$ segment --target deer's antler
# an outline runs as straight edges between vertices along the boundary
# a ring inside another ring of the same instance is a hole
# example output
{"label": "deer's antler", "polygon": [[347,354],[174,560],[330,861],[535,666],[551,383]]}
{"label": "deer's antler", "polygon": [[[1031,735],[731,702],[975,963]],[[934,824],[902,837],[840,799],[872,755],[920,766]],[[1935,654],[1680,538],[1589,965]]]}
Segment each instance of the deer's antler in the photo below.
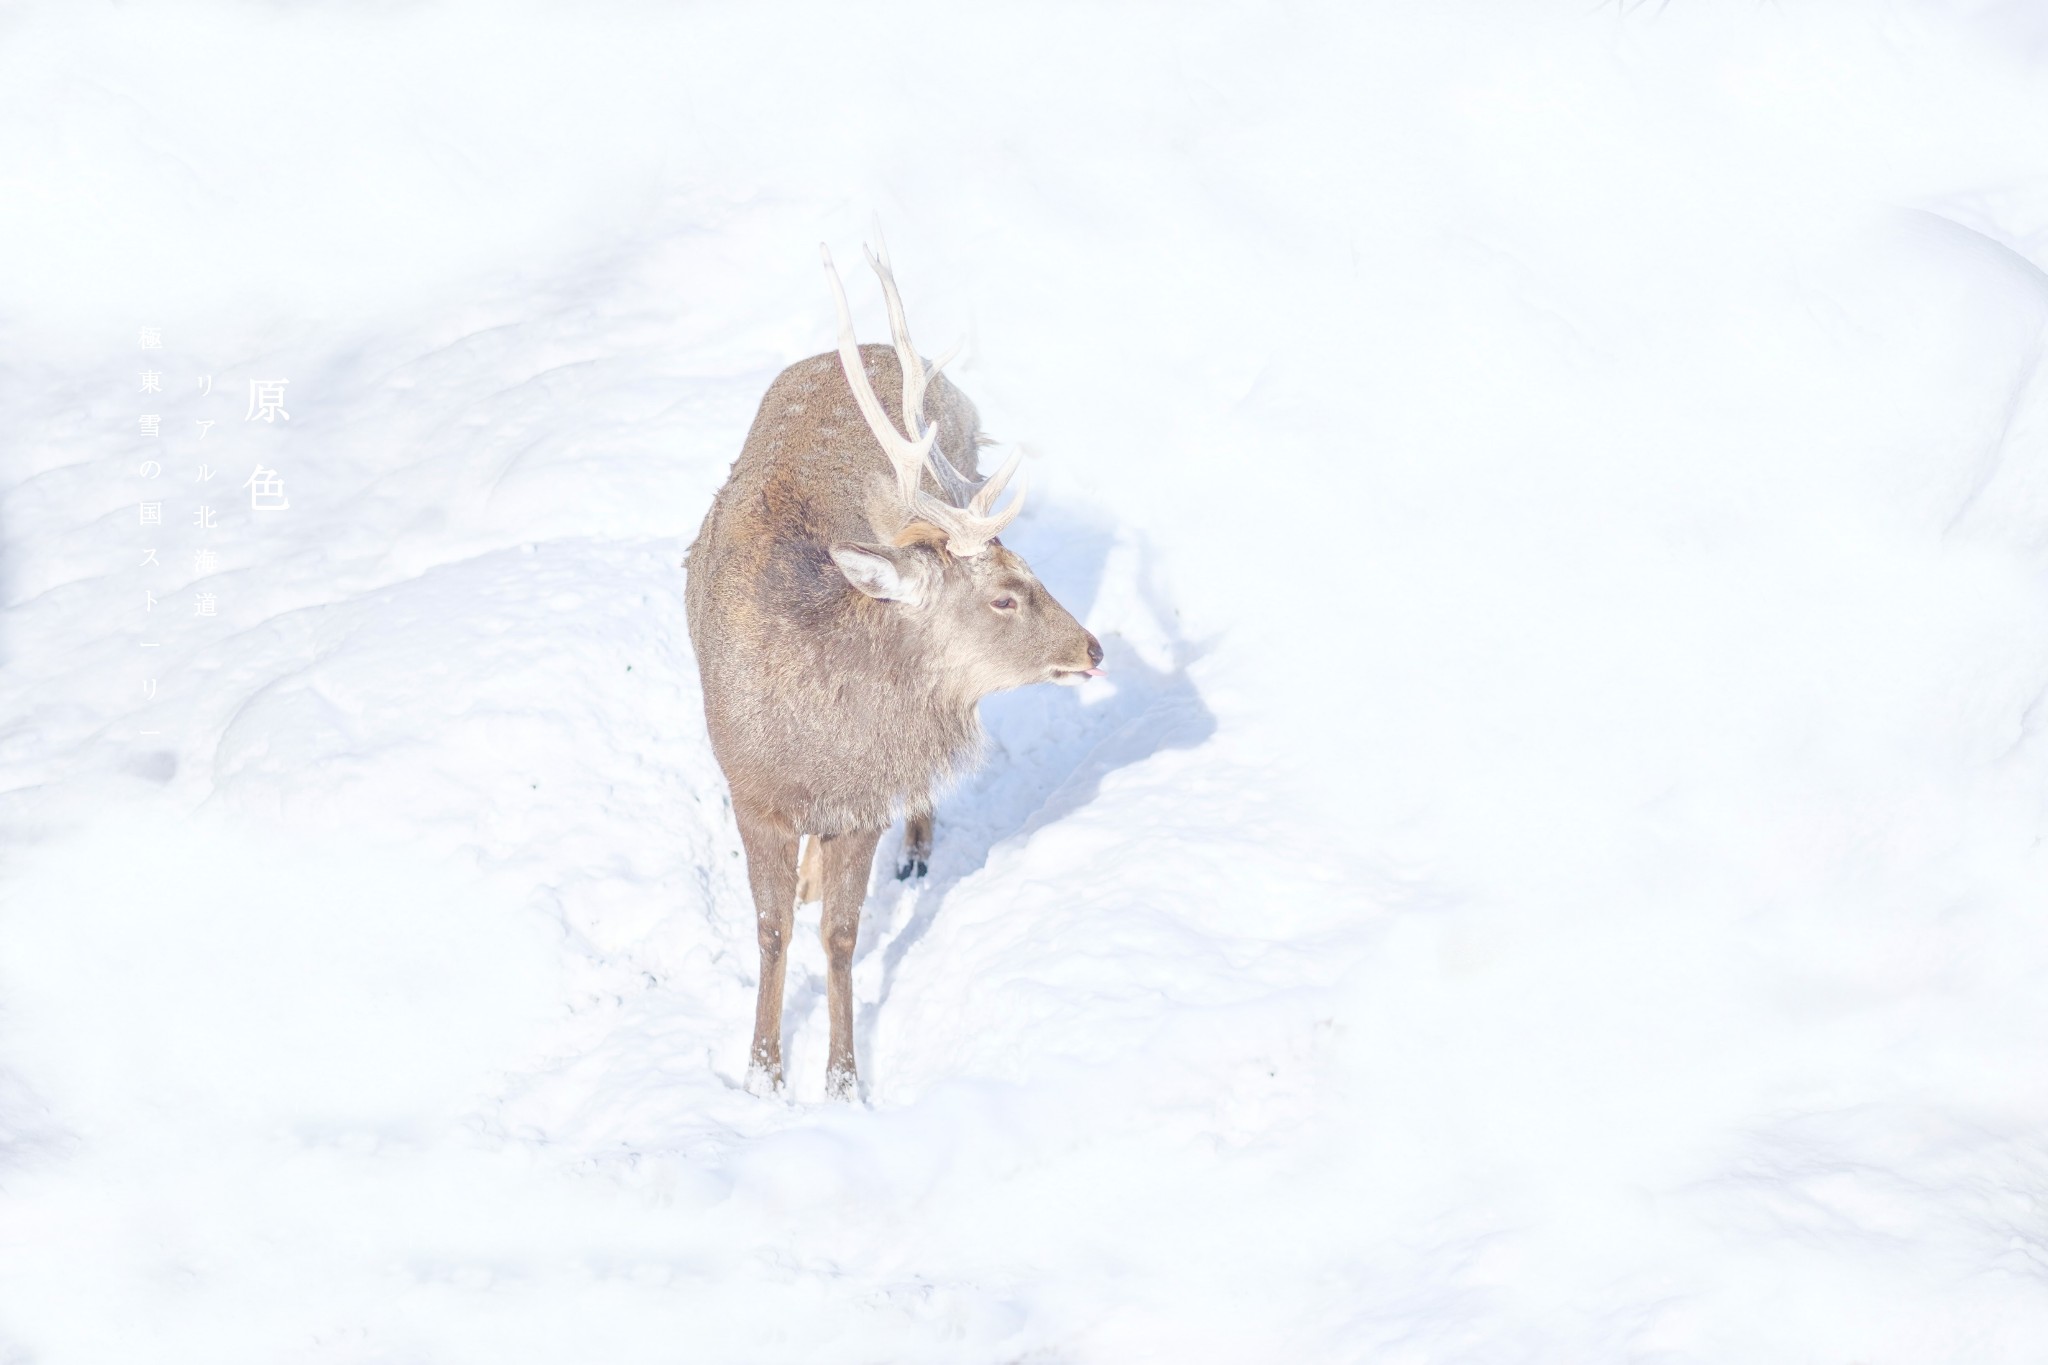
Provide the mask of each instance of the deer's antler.
{"label": "deer's antler", "polygon": [[968,557],[981,553],[989,542],[1019,514],[1024,501],[1025,485],[1020,482],[1015,495],[1002,511],[992,512],[994,502],[1017,469],[1022,457],[1020,449],[992,476],[978,485],[964,507],[949,505],[919,490],[917,505],[920,515],[947,533],[947,549],[957,556]]}
{"label": "deer's antler", "polygon": [[[904,413],[911,434],[908,439],[894,430],[865,372],[845,292],[828,247],[821,243],[821,253],[838,309],[840,321],[838,351],[850,389],[863,416],[893,466],[905,506],[914,506],[923,468],[936,437],[936,429],[922,432],[922,399],[925,382],[921,364],[904,366]],[[907,352],[908,336],[899,330],[899,360]],[[890,288],[892,325],[901,314]],[[913,370],[917,376],[913,390]]]}
{"label": "deer's antler", "polygon": [[[927,367],[914,348],[886,249],[877,224],[875,249],[863,248],[882,285],[903,384],[902,407],[907,435],[898,433],[882,407],[862,364],[844,288],[828,249],[821,243],[821,251],[838,308],[841,325],[838,348],[848,383],[865,420],[892,464],[907,511],[946,531],[948,551],[961,558],[976,555],[1021,511],[1024,485],[1002,512],[991,514],[992,505],[1016,470],[1022,452],[1016,454],[992,477],[977,481],[961,473],[938,448],[936,426],[925,429],[923,403],[928,383],[959,351],[958,345]],[[925,468],[929,468],[947,498],[944,502],[923,492],[919,486]]]}

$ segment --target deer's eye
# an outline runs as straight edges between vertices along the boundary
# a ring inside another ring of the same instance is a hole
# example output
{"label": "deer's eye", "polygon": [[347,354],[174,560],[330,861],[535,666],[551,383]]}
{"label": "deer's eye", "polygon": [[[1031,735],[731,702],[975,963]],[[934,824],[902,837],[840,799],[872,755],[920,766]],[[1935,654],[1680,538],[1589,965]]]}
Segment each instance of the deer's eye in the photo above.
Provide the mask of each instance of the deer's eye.
{"label": "deer's eye", "polygon": [[995,610],[1007,612],[1015,610],[1017,604],[1013,597],[1006,595],[994,599],[990,604]]}

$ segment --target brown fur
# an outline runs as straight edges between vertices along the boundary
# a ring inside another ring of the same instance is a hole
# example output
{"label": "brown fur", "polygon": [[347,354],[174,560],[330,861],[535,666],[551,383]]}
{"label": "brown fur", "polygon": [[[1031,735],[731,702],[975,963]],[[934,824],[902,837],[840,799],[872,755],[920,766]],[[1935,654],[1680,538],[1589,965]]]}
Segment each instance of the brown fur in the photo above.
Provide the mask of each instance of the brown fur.
{"label": "brown fur", "polygon": [[919,520],[910,522],[892,538],[891,543],[900,548],[923,545],[936,549],[944,549],[948,536],[944,530],[926,521]]}
{"label": "brown fur", "polygon": [[[862,418],[834,352],[791,365],[770,385],[741,452],[687,557],[686,605],[713,749],[728,779],[755,900],[763,961],[752,1064],[769,1085],[780,1085],[780,1011],[791,910],[798,893],[797,841],[812,836],[804,861],[804,890],[823,896],[832,1041],[827,1080],[835,1094],[853,1093],[849,963],[875,842],[899,811],[910,817],[906,852],[918,869],[929,855],[931,789],[977,757],[982,739],[975,705],[991,691],[1078,674],[1100,660],[1100,645],[1045,591],[1021,559],[997,542],[970,559],[948,554],[943,531],[908,518],[886,457]],[[941,448],[965,474],[977,475],[978,417],[966,396],[941,375],[931,382],[924,404]],[[832,557],[834,546],[853,546],[884,557],[927,591],[922,601],[881,600],[855,588]],[[901,374],[892,348],[867,345],[860,352],[872,383],[899,430]],[[926,491],[940,493],[928,470]]]}

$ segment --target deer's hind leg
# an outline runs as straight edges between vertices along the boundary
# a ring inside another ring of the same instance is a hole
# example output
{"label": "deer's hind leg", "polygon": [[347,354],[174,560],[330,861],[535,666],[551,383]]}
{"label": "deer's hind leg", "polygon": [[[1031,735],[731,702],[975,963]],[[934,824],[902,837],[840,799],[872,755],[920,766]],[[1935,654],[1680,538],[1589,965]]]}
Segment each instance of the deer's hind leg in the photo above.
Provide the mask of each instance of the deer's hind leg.
{"label": "deer's hind leg", "polygon": [[828,1098],[851,1100],[857,1096],[857,1074],[852,1032],[852,998],[850,972],[874,854],[881,830],[856,830],[818,840],[823,901],[821,929],[827,956],[827,995],[830,1035],[826,1088]]}
{"label": "deer's hind leg", "polygon": [[757,916],[757,934],[761,959],[755,1027],[747,1079],[748,1088],[759,1093],[782,1088],[781,1021],[789,939],[793,923],[797,875],[798,834],[793,827],[773,815],[745,811],[736,806],[734,811],[748,866],[749,880]]}
{"label": "deer's hind leg", "polygon": [[922,877],[926,875],[933,848],[933,818],[930,806],[925,800],[911,803],[906,813],[904,841],[901,855],[897,862],[896,876],[899,881],[915,876]]}
{"label": "deer's hind leg", "polygon": [[821,842],[818,836],[813,835],[806,838],[799,861],[796,897],[798,904],[816,903],[822,900],[823,892]]}

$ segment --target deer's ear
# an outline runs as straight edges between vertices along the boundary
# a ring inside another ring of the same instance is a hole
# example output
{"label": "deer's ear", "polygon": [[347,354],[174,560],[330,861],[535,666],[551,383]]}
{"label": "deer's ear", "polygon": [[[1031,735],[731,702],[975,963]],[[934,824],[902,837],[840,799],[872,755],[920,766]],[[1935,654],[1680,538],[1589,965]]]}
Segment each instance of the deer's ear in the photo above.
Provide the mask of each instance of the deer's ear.
{"label": "deer's ear", "polygon": [[848,543],[841,543],[830,546],[830,554],[842,574],[853,587],[870,597],[914,606],[922,603],[926,595],[926,576],[914,555],[889,547]]}

